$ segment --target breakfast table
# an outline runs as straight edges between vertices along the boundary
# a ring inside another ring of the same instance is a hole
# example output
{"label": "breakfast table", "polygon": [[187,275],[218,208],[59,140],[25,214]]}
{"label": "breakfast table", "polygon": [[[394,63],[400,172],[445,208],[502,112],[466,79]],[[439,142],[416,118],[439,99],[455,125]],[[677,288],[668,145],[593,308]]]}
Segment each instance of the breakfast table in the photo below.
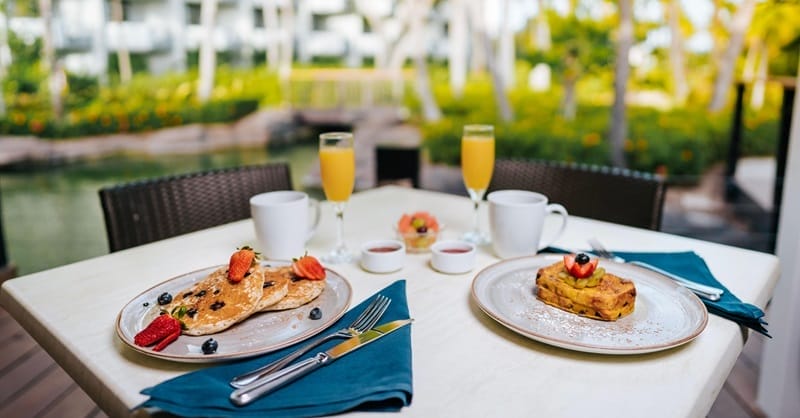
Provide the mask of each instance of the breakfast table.
{"label": "breakfast table", "polygon": [[[407,254],[402,270],[383,274],[368,273],[356,263],[325,265],[347,280],[352,290],[350,306],[355,306],[396,281],[405,280],[408,310],[414,321],[410,327],[413,364],[413,401],[398,412],[404,416],[515,417],[544,416],[698,417],[707,415],[751,332],[731,321],[710,313],[699,335],[674,347],[647,353],[604,354],[565,348],[523,335],[485,314],[475,299],[472,280],[483,271],[501,261],[488,246],[480,246],[473,270],[462,274],[443,274],[431,268],[429,253]],[[149,411],[134,408],[149,398],[140,391],[188,372],[216,365],[170,361],[145,355],[123,344],[115,333],[117,314],[133,297],[173,277],[210,266],[226,264],[233,250],[245,244],[258,248],[252,220],[246,219],[5,281],[0,292],[0,303],[110,416],[146,415]],[[587,249],[589,237],[599,238],[608,248],[623,251],[694,251],[704,259],[714,276],[741,300],[764,308],[779,277],[778,259],[772,255],[659,232],[570,216],[565,229],[553,246],[569,249]],[[472,203],[465,197],[403,187],[387,186],[354,193],[347,206],[344,223],[346,243],[355,252],[367,240],[396,238],[393,227],[402,214],[422,210],[433,212],[444,226],[440,238],[457,238],[472,226]],[[323,201],[320,225],[307,245],[309,255],[324,255],[335,244],[336,234],[332,207]],[[546,218],[544,236],[557,227],[558,219]],[[486,204],[481,207],[482,228],[489,229]],[[376,412],[350,412],[354,415],[380,415]]]}

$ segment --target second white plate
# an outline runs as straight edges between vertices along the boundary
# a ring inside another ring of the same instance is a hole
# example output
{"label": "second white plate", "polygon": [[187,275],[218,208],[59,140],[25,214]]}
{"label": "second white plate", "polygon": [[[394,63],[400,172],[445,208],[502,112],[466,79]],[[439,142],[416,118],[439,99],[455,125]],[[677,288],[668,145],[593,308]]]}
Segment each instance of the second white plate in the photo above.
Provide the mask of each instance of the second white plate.
{"label": "second white plate", "polygon": [[691,292],[662,275],[636,266],[602,260],[602,266],[609,272],[633,281],[637,291],[635,311],[631,314],[612,323],[583,317],[550,306],[538,300],[535,295],[535,282],[537,270],[561,259],[561,255],[539,255],[501,261],[486,268],[477,274],[472,285],[472,296],[483,311],[501,324],[522,335],[547,344],[578,351],[607,354],[638,354],[664,350],[689,342],[702,332],[708,321],[707,310],[701,301]]}

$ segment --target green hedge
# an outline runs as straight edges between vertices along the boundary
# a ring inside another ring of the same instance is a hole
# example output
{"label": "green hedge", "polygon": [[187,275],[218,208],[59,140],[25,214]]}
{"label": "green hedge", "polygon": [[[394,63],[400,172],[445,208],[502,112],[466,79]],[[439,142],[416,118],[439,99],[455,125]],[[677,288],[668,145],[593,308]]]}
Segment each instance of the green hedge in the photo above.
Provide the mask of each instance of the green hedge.
{"label": "green hedge", "polygon": [[[611,107],[600,105],[579,105],[576,118],[571,121],[565,120],[559,113],[560,92],[556,89],[544,94],[517,90],[509,95],[516,116],[511,124],[504,124],[498,121],[496,107],[487,83],[481,87],[472,86],[460,99],[454,99],[446,89],[437,89],[436,95],[446,117],[436,123],[422,123],[424,143],[430,159],[436,163],[458,165],[460,157],[460,136],[463,125],[470,123],[493,123],[496,129],[496,154],[498,158],[529,158],[611,165],[609,139]],[[664,111],[651,108],[629,107],[627,112],[629,129],[625,150],[629,167],[641,171],[662,173],[672,176],[697,176],[727,156],[731,121],[727,113],[711,115],[703,108],[694,106]],[[774,152],[777,133],[777,113],[773,108],[758,112],[746,111],[742,148],[742,155],[769,155]]]}

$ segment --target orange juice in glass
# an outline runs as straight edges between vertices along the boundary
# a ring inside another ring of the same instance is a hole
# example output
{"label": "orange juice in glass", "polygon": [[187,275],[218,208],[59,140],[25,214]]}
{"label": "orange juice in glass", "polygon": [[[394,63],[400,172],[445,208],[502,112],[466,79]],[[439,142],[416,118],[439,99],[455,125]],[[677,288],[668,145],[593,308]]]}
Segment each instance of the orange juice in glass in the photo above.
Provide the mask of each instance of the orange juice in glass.
{"label": "orange juice in glass", "polygon": [[332,203],[337,220],[337,245],[328,255],[322,257],[323,261],[329,263],[344,263],[352,261],[353,256],[344,243],[344,231],[343,218],[345,206],[353,191],[355,179],[355,160],[353,134],[348,132],[332,132],[321,134],[319,151],[321,179],[326,199]]}
{"label": "orange juice in glass", "polygon": [[495,159],[495,142],[493,125],[464,125],[461,146],[461,165],[464,182],[474,207],[474,214],[473,229],[465,234],[463,239],[476,244],[485,244],[489,242],[488,237],[480,231],[478,213],[479,205],[487,189],[492,176]]}
{"label": "orange juice in glass", "polygon": [[341,202],[348,201],[354,187],[355,171],[355,158],[353,148],[335,147],[321,147],[319,152],[322,183],[327,200],[334,202]]}

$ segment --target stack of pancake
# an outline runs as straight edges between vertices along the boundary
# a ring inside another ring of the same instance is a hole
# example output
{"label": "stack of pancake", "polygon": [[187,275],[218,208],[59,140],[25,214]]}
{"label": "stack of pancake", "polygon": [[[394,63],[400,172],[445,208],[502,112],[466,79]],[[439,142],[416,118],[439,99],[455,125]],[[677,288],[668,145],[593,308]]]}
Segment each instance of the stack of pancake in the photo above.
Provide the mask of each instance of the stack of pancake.
{"label": "stack of pancake", "polygon": [[326,280],[309,280],[294,275],[291,266],[275,267],[264,267],[256,263],[248,272],[242,281],[234,283],[227,279],[227,266],[221,267],[187,289],[173,295],[173,301],[164,309],[170,313],[184,311],[180,319],[185,324],[184,335],[205,335],[220,332],[258,312],[275,311],[297,308],[317,298],[325,288]]}

